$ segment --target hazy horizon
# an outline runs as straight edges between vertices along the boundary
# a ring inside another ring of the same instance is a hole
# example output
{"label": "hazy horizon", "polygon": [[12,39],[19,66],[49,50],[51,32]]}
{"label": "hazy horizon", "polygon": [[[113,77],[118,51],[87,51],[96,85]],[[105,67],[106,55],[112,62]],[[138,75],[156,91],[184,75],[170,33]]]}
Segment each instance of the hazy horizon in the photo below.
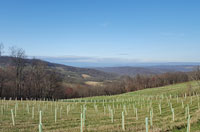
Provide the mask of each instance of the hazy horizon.
{"label": "hazy horizon", "polygon": [[53,57],[42,56],[38,56],[36,57],[28,57],[31,58],[35,58],[50,62],[55,63],[62,64],[70,66],[81,67],[125,67],[123,66],[138,67],[155,66],[159,66],[159,65],[163,66],[168,65],[168,66],[183,65],[200,65],[200,62],[173,62],[157,61],[157,62],[152,61],[148,62],[135,60],[121,59],[117,58],[107,58],[89,57],[85,57],[71,56]]}

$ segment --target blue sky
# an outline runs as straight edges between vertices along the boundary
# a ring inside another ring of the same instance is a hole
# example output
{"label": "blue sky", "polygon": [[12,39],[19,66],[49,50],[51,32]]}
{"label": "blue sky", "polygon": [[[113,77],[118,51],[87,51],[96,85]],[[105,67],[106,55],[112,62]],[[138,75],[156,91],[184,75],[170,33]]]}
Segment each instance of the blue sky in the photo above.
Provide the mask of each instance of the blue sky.
{"label": "blue sky", "polygon": [[200,62],[200,16],[200,1],[198,0],[0,0],[0,42],[3,42],[6,50],[13,45],[23,48],[28,56],[35,56],[45,58],[51,58],[61,60],[60,63],[77,62],[87,62],[104,63],[109,62],[126,63],[124,64],[135,62]]}

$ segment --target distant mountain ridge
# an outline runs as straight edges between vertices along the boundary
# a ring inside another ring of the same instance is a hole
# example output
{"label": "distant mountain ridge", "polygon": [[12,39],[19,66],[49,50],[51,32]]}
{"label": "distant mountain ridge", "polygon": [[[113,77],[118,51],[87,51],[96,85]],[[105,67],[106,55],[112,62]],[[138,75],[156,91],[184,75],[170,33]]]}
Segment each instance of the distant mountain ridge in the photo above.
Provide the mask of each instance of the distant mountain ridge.
{"label": "distant mountain ridge", "polygon": [[[55,70],[60,74],[66,78],[64,79],[68,82],[75,82],[94,81],[99,81],[110,80],[115,79],[122,75],[135,76],[138,74],[145,75],[151,75],[160,74],[168,72],[179,72],[177,71],[184,72],[188,72],[193,70],[197,67],[197,63],[195,66],[194,64],[188,65],[167,65],[147,66],[138,66],[136,67],[132,66],[112,67],[101,67],[81,68],[72,66],[68,66],[63,64],[52,63],[47,61],[39,60],[46,64],[49,68],[51,68]],[[0,66],[7,66],[12,64],[12,58],[8,56],[1,56],[0,59]],[[32,63],[33,59],[24,59],[24,60],[27,66],[28,65]]]}
{"label": "distant mountain ridge", "polygon": [[195,70],[195,68],[198,66],[194,65],[162,65],[158,66],[154,66],[138,67],[133,67],[129,66],[123,67],[100,67],[94,68],[94,69],[115,74],[121,75],[136,76],[137,74],[146,75],[151,75],[160,74],[168,72],[189,72]]}

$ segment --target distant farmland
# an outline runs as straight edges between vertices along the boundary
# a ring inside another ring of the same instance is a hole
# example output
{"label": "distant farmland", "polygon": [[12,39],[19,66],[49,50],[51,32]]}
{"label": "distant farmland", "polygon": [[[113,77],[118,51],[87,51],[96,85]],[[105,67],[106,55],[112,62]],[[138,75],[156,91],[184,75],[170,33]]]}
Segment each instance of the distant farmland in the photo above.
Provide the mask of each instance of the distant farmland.
{"label": "distant farmland", "polygon": [[39,131],[58,132],[98,132],[103,131],[116,132],[127,131],[125,132],[142,131],[140,132],[149,131],[155,132],[164,131],[197,131],[200,117],[200,102],[199,97],[200,89],[196,82],[188,82],[190,83],[185,83],[156,88],[149,89],[113,96],[103,96],[87,98],[53,101],[44,101],[28,100],[24,101],[16,100],[7,100],[1,99],[0,106],[0,130],[4,132],[35,132]]}

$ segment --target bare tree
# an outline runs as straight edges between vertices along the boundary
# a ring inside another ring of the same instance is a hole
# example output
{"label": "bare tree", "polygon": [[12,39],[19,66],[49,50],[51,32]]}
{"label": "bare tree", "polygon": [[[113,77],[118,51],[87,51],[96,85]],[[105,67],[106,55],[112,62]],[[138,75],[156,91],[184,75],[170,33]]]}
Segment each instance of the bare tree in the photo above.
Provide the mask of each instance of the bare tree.
{"label": "bare tree", "polygon": [[0,55],[1,57],[4,52],[4,46],[2,42],[0,44]]}
{"label": "bare tree", "polygon": [[16,76],[16,80],[15,84],[16,88],[15,96],[17,97],[21,97],[22,93],[22,89],[23,77],[23,71],[25,67],[25,59],[26,57],[25,52],[22,48],[12,47],[10,49],[10,56],[12,57],[12,61],[15,68]]}
{"label": "bare tree", "polygon": [[6,75],[8,74],[6,74],[4,69],[2,68],[0,68],[0,97],[4,97],[2,96],[3,92],[6,79]]}
{"label": "bare tree", "polygon": [[44,92],[46,88],[45,88],[44,84],[46,76],[46,70],[45,72],[46,67],[46,63],[45,65],[42,61],[34,59],[32,65],[31,64],[32,68],[32,76],[33,80],[32,82],[34,86],[35,92],[36,97],[39,98],[43,98],[44,96]]}

